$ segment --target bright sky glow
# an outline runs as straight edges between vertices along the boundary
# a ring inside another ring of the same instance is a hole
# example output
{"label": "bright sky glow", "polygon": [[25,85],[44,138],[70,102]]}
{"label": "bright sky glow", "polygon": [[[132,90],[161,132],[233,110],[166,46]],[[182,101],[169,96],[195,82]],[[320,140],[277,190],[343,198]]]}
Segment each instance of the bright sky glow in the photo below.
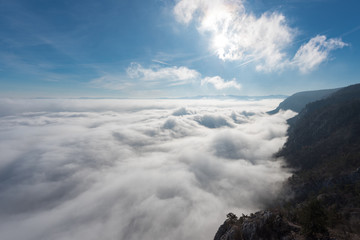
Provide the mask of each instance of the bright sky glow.
{"label": "bright sky glow", "polygon": [[341,87],[359,82],[360,42],[360,1],[320,0],[289,1],[277,0],[268,1],[222,0],[165,0],[101,1],[89,0],[71,1],[13,0],[0,2],[0,97],[121,97],[130,98],[185,97],[201,95],[221,95],[226,94],[249,95],[288,94],[303,90]]}

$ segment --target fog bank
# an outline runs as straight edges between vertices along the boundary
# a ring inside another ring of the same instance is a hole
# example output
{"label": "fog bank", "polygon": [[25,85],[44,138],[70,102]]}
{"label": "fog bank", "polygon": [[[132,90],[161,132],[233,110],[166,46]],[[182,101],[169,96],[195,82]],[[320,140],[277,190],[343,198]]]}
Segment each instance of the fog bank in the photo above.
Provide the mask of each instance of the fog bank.
{"label": "fog bank", "polygon": [[272,159],[272,155],[280,149],[286,140],[286,119],[293,116],[293,112],[288,111],[269,116],[265,112],[276,107],[281,100],[245,101],[185,100],[22,100],[0,99],[0,231],[2,240],[78,239],[132,240],[145,239],[172,239],[176,240],[193,239],[211,239],[228,212],[247,213],[259,209],[266,202],[275,197],[282,183],[290,174],[281,167],[281,161]]}

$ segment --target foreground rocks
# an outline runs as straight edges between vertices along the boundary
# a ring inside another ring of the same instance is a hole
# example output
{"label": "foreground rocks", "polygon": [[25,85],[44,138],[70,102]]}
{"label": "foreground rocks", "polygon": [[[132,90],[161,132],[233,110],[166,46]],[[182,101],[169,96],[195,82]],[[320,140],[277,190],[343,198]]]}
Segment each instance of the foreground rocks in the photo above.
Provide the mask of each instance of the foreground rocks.
{"label": "foreground rocks", "polygon": [[261,211],[249,216],[243,216],[239,218],[232,214],[228,214],[228,219],[221,225],[216,234],[214,240],[258,240],[262,239],[279,240],[288,240],[297,239],[295,238],[300,229],[300,227],[289,222],[278,212],[274,211]]}

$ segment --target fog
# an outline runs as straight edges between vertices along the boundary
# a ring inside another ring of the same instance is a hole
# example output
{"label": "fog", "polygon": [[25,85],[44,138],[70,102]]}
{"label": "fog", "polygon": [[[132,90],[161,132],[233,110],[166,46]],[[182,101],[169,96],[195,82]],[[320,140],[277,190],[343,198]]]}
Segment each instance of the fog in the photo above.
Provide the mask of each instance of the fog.
{"label": "fog", "polygon": [[276,107],[281,100],[277,99],[257,101],[211,100],[55,100],[41,99],[25,100],[1,99],[0,104],[0,231],[2,240],[37,240],[102,239],[107,240],[172,239],[176,240],[191,239],[207,240],[212,238],[228,212],[239,214],[258,210],[277,195],[282,183],[289,175],[279,159],[273,159],[272,155],[280,149],[286,140],[286,119],[295,115],[290,110],[269,116],[265,112]]}

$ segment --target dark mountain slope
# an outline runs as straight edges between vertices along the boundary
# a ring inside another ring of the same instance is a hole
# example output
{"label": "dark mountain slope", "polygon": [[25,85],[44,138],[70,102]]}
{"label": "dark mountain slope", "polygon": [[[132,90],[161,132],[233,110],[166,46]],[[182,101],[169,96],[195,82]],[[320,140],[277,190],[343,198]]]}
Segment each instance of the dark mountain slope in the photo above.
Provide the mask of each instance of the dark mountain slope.
{"label": "dark mountain slope", "polygon": [[228,214],[228,218],[219,229],[214,240],[241,240],[250,239],[254,240],[267,239],[318,239],[337,240],[360,239],[360,83],[339,90],[321,100],[307,104],[305,108],[293,119],[289,121],[290,125],[288,133],[289,137],[284,147],[276,156],[284,157],[288,165],[296,170],[293,175],[284,186],[284,194],[279,195],[279,200],[269,205],[267,210],[238,218],[233,214]]}
{"label": "dark mountain slope", "polygon": [[360,167],[360,161],[356,160],[360,152],[360,84],[356,84],[342,89],[334,93],[325,99],[308,104],[290,123],[290,127],[288,133],[289,137],[284,147],[277,156],[284,156],[291,167],[299,167],[304,170],[316,167],[326,170],[330,174],[336,174],[345,171],[349,168]]}
{"label": "dark mountain slope", "polygon": [[[308,104],[290,123],[288,140],[278,155],[284,157],[289,165],[297,170],[288,181],[287,185],[294,195],[293,199],[287,204],[291,212],[299,212],[299,205],[301,212],[304,207],[315,199],[324,209],[327,227],[331,230],[338,233],[343,232],[343,238],[336,239],[360,239],[360,140],[360,83],[342,89],[334,93],[325,99]],[[300,214],[290,214],[299,223]]]}
{"label": "dark mountain slope", "polygon": [[300,112],[308,103],[323,99],[340,89],[328,89],[326,90],[306,91],[293,94],[293,95],[287,98],[282,102],[281,102],[277,108],[273,110],[268,112],[268,114],[275,114],[281,110],[291,110],[296,112]]}

